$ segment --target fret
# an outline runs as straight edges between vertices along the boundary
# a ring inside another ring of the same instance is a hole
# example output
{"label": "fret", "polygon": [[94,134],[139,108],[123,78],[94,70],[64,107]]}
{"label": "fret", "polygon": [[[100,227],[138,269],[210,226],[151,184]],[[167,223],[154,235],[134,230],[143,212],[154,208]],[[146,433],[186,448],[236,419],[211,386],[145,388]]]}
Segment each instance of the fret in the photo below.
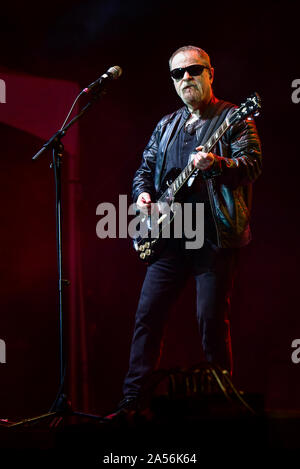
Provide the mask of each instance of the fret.
{"label": "fret", "polygon": [[210,140],[209,138],[208,143],[207,141],[203,148],[203,150],[210,147],[211,138]]}
{"label": "fret", "polygon": [[227,129],[229,126],[229,124],[227,124],[226,120],[222,123],[221,128],[221,132],[224,133]]}

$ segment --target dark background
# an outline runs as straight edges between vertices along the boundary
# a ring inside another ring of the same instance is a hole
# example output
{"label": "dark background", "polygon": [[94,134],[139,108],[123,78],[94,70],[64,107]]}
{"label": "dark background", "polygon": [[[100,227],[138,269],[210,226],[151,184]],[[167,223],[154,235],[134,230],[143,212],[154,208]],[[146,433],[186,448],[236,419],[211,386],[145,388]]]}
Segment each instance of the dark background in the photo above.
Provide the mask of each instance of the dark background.
{"label": "dark background", "polygon": [[[129,239],[97,239],[96,234],[96,206],[102,202],[118,203],[119,194],[130,194],[132,177],[139,163],[141,153],[157,121],[180,105],[168,75],[168,58],[181,45],[193,44],[204,48],[211,57],[215,72],[214,90],[217,97],[239,104],[255,90],[262,97],[262,113],[256,120],[263,147],[264,173],[255,184],[252,224],[253,241],[242,253],[243,258],[233,299],[232,330],[234,361],[233,381],[240,390],[262,393],[268,409],[300,409],[300,366],[291,362],[291,342],[300,336],[297,270],[298,244],[298,129],[300,106],[291,101],[291,82],[300,76],[298,56],[298,8],[295,2],[230,2],[218,3],[162,1],[54,1],[41,3],[27,2],[1,6],[1,49],[0,66],[2,70],[77,82],[82,89],[113,65],[121,65],[124,74],[80,122],[80,172],[81,194],[76,215],[80,226],[83,295],[88,359],[88,400],[82,404],[91,412],[103,414],[112,410],[121,396],[121,385],[127,366],[135,310],[145,268],[136,257]],[[44,142],[1,123],[1,201],[3,220],[1,231],[2,268],[0,337],[7,342],[7,363],[0,366],[2,416],[32,415],[48,409],[56,394],[58,383],[58,336],[54,197],[53,176],[46,156],[33,166],[30,158]],[[162,366],[191,366],[202,359],[196,328],[194,291],[192,281],[176,305],[167,333]],[[64,234],[68,231],[68,219],[64,222]]]}

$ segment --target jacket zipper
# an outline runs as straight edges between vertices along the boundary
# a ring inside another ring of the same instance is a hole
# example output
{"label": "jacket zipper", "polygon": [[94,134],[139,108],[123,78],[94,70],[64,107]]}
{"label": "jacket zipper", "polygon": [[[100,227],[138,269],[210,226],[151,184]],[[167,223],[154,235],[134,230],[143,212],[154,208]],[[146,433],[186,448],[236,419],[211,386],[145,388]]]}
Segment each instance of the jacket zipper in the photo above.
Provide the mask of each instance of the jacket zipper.
{"label": "jacket zipper", "polygon": [[213,202],[212,185],[212,181],[209,179],[205,181],[207,186],[210,204],[216,228],[217,238],[217,243],[218,247],[221,247],[220,240],[219,232],[218,229],[216,211],[215,206]]}

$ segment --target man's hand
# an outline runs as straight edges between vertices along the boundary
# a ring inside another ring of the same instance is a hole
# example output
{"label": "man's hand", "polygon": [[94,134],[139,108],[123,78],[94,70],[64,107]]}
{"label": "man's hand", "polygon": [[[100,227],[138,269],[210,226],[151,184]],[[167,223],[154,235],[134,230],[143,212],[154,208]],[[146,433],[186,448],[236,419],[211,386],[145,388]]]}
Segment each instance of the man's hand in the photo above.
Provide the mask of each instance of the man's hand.
{"label": "man's hand", "polygon": [[213,163],[215,158],[213,154],[214,153],[205,153],[201,151],[203,147],[204,146],[198,146],[200,147],[196,147],[197,154],[195,155],[194,160],[194,166],[201,170],[206,170],[211,167]]}
{"label": "man's hand", "polygon": [[146,192],[142,192],[138,197],[136,204],[139,209],[143,212],[147,214],[149,214],[151,211],[151,198],[150,194]]}

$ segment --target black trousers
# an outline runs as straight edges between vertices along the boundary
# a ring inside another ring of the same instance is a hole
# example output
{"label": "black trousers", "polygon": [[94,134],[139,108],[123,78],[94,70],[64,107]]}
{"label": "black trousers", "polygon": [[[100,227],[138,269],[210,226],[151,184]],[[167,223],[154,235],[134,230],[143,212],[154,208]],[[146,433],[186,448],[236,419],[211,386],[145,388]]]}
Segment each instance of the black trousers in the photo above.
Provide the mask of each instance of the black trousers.
{"label": "black trousers", "polygon": [[181,289],[190,276],[194,276],[196,283],[197,311],[197,319],[204,353],[207,361],[214,363],[231,372],[232,368],[232,359],[229,320],[230,297],[232,292],[234,275],[236,269],[238,254],[238,249],[222,249],[207,240],[201,249],[195,250],[184,250],[182,240],[168,240],[169,245],[163,252],[159,260],[148,266],[141,292],[135,319],[135,326],[132,340],[129,363],[129,369],[124,381],[123,388],[124,397],[136,397],[149,376],[159,364],[160,352],[164,329],[171,305],[175,301]]}

